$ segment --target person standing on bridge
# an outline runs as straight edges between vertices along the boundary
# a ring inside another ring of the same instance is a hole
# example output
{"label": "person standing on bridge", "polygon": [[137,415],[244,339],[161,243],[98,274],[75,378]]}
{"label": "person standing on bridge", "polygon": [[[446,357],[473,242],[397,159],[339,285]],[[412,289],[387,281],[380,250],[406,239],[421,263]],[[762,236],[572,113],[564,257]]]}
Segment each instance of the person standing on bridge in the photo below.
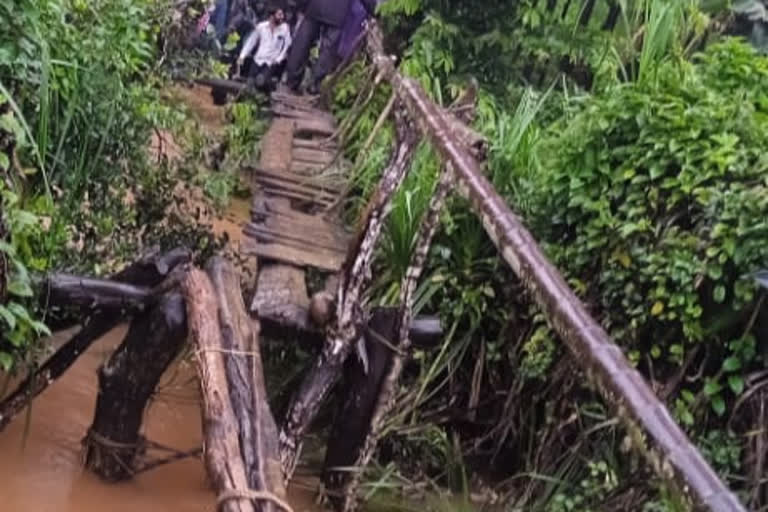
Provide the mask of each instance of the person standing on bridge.
{"label": "person standing on bridge", "polygon": [[[353,0],[305,0],[303,18],[296,31],[293,45],[288,55],[287,68],[287,82],[290,89],[295,92],[299,91],[310,50],[315,42],[320,38],[320,50],[318,59],[311,72],[312,77],[306,92],[310,94],[316,94],[320,83],[333,69],[338,62],[338,49],[343,27],[347,19]],[[375,12],[376,0],[361,0],[362,5],[371,16]]]}
{"label": "person standing on bridge", "polygon": [[254,30],[250,33],[243,46],[237,61],[237,74],[240,74],[240,70],[251,51],[258,45],[257,49],[250,64],[250,69],[246,70],[247,76],[254,80],[256,87],[267,92],[273,90],[273,78],[280,78],[285,66],[286,57],[292,41],[289,27],[285,20],[285,15],[282,8],[271,8],[268,19],[258,24]]}

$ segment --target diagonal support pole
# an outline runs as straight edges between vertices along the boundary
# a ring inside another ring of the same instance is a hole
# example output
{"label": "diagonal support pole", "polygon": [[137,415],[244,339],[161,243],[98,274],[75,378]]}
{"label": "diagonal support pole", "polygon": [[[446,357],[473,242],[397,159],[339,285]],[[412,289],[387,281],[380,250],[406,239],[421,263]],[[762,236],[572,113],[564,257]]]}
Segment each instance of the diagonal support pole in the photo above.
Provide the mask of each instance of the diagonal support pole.
{"label": "diagonal support pole", "polygon": [[391,83],[396,93],[420,125],[422,131],[445,161],[453,164],[459,193],[468,200],[472,210],[481,220],[485,229],[504,259],[532,294],[551,324],[627,430],[636,450],[643,455],[660,478],[675,484],[681,494],[695,509],[722,512],[741,512],[747,510],[720,479],[653,392],[641,374],[631,366],[621,350],[589,313],[558,271],[546,257],[531,234],[485,177],[478,165],[451,131],[444,115],[414,80],[402,76],[384,53],[381,30],[373,22],[368,38],[368,49],[376,66]]}

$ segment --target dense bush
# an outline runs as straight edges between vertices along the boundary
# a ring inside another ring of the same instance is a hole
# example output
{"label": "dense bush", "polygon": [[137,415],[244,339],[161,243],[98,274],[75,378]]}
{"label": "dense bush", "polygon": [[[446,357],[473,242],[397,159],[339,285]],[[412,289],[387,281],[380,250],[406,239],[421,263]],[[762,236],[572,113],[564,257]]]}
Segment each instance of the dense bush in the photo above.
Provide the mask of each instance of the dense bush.
{"label": "dense bush", "polygon": [[[725,413],[725,399],[743,392],[742,374],[755,357],[755,342],[745,321],[754,307],[755,287],[749,274],[768,262],[768,137],[768,98],[763,89],[768,80],[768,61],[735,40],[713,46],[683,69],[669,63],[658,70],[660,82],[652,86],[630,83],[584,101],[575,112],[554,125],[543,143],[541,169],[532,176],[531,189],[539,192],[539,199],[528,214],[552,257],[632,359],[645,362],[646,353],[658,364],[656,377],[664,378],[664,362],[681,366],[696,345],[706,345],[710,357],[708,367],[724,379],[706,381],[706,392],[716,413]],[[683,406],[681,419],[692,425],[693,417]],[[696,393],[704,380],[686,386]],[[727,380],[732,392],[719,392]]]}
{"label": "dense bush", "polygon": [[[155,42],[162,24],[174,14],[171,3],[164,0],[0,0],[0,113],[0,166],[7,176],[3,189],[3,220],[8,228],[6,253],[17,269],[39,274],[53,268],[108,273],[133,257],[147,242],[184,240],[194,244],[198,239],[197,228],[188,224],[194,219],[165,219],[177,179],[163,166],[149,167],[146,156],[151,130],[169,129],[180,123],[180,113],[160,102],[161,73],[155,72]],[[0,320],[6,325],[0,350],[0,363],[5,367],[23,357],[42,326],[32,320],[51,313],[40,311],[30,289],[25,289],[23,298],[0,297]]]}

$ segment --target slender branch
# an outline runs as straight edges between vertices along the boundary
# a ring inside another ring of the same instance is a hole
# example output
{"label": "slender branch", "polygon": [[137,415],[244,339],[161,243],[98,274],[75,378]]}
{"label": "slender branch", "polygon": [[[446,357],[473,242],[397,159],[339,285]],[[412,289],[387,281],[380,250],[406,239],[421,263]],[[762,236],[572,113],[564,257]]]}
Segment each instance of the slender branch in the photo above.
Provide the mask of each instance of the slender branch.
{"label": "slender branch", "polygon": [[398,107],[395,112],[396,147],[384,172],[378,188],[371,200],[364,227],[350,249],[350,254],[354,256],[354,260],[349,260],[341,273],[337,294],[336,321],[329,324],[326,331],[326,341],[317,361],[310,370],[290,404],[280,435],[280,448],[282,465],[286,479],[290,479],[294,471],[300,454],[302,438],[339,375],[343,364],[355,341],[359,338],[362,323],[363,293],[370,279],[370,269],[374,249],[391,206],[390,203],[394,193],[404,180],[411,162],[418,140],[402,109]]}
{"label": "slender branch", "polygon": [[386,416],[393,406],[397,393],[397,385],[412,342],[409,337],[413,306],[413,296],[424,268],[433,237],[439,224],[441,212],[446,198],[452,187],[452,171],[446,168],[441,174],[429,206],[416,237],[415,248],[411,261],[401,284],[400,295],[400,307],[398,312],[397,327],[398,344],[394,353],[389,371],[385,376],[372,414],[369,431],[360,449],[356,463],[347,484],[343,488],[343,498],[342,511],[347,512],[355,509],[357,505],[357,491],[364,471],[373,456],[378,440],[384,432]]}

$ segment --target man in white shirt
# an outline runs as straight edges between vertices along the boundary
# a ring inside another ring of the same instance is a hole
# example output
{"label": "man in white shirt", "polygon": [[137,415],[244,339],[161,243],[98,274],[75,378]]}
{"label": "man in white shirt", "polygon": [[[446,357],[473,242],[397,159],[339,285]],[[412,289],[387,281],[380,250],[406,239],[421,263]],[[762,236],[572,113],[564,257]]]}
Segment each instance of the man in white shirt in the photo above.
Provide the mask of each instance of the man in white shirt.
{"label": "man in white shirt", "polygon": [[255,47],[257,48],[247,73],[248,78],[254,80],[256,87],[269,92],[273,87],[273,76],[278,78],[282,75],[291,41],[290,29],[285,21],[285,15],[282,8],[271,9],[268,19],[258,24],[254,30],[248,36],[241,50],[237,63],[237,75],[245,62],[247,57]]}

